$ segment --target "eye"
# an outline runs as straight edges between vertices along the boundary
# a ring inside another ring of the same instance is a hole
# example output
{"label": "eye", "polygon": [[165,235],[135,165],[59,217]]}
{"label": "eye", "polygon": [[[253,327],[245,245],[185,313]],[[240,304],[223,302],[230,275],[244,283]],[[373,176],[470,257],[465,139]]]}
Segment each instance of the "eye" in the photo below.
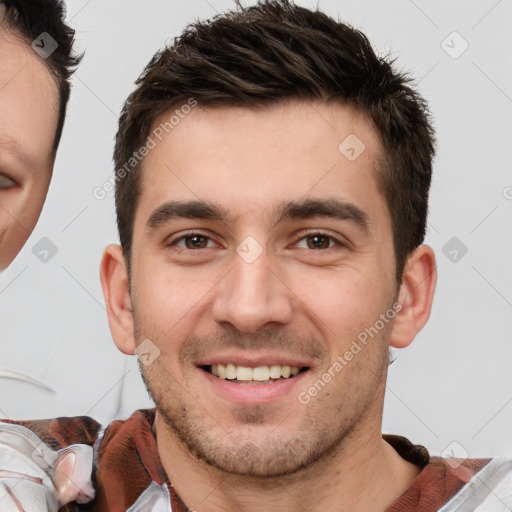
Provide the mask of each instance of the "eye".
{"label": "eye", "polygon": [[301,238],[297,244],[297,247],[305,249],[318,250],[322,250],[329,249],[335,246],[343,246],[343,244],[333,237],[324,233],[311,233]]}
{"label": "eye", "polygon": [[183,249],[194,250],[199,249],[203,249],[215,246],[213,241],[208,237],[202,234],[198,233],[191,233],[180,237],[169,243],[169,246],[175,246]]}
{"label": "eye", "polygon": [[4,174],[0,172],[0,190],[6,190],[17,187],[18,183],[16,182],[11,178]]}

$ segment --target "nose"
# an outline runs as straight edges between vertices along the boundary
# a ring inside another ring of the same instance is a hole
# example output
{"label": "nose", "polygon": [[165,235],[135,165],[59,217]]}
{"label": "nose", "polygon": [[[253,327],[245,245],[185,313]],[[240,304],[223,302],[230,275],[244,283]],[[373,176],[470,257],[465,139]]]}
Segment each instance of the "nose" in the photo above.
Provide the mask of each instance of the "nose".
{"label": "nose", "polygon": [[233,267],[223,280],[219,283],[212,310],[214,320],[220,324],[229,323],[241,332],[252,334],[269,323],[288,324],[292,317],[293,293],[277,270],[271,268],[269,259],[264,251],[255,261],[248,260],[238,254],[235,254]]}

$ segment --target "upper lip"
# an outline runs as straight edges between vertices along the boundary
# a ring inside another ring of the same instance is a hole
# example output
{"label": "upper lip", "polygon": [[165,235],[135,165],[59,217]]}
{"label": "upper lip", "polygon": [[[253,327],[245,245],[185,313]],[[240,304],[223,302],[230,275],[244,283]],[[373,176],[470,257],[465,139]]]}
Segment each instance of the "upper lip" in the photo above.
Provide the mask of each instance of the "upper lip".
{"label": "upper lip", "polygon": [[311,363],[303,359],[292,356],[288,356],[283,354],[261,353],[250,354],[246,353],[221,353],[201,358],[196,364],[198,366],[209,366],[217,364],[233,364],[238,366],[253,367],[277,365],[286,366],[310,367]]}

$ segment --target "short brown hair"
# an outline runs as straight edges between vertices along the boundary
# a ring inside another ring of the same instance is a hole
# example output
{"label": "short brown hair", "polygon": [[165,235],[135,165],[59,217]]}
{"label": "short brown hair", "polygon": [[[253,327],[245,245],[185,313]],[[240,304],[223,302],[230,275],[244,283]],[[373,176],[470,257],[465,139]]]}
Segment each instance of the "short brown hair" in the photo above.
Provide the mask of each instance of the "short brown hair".
{"label": "short brown hair", "polygon": [[[426,103],[411,85],[408,76],[393,69],[393,62],[377,56],[363,33],[322,13],[297,6],[288,0],[262,0],[257,5],[245,8],[239,5],[237,9],[209,20],[188,25],[182,35],[154,56],[136,83],[136,89],[127,99],[120,118],[114,154],[115,169],[121,169],[145,142],[155,121],[162,114],[185,103],[192,98],[202,107],[240,106],[265,107],[288,99],[333,101],[351,104],[367,116],[380,136],[386,155],[378,174],[378,182],[391,214],[396,265],[396,277],[400,281],[407,256],[424,241],[434,148],[434,138]],[[129,268],[134,219],[140,192],[141,167],[139,163],[128,173],[116,174],[116,205],[119,235],[124,254]]]}
{"label": "short brown hair", "polygon": [[43,33],[47,33],[57,42],[57,48],[45,60],[49,70],[55,78],[59,92],[59,109],[57,127],[54,140],[54,151],[57,150],[61,137],[70,95],[70,78],[80,62],[81,57],[73,53],[75,31],[65,23],[65,5],[63,0],[0,0],[0,6],[5,5],[5,14],[3,25],[26,40],[30,44]]}

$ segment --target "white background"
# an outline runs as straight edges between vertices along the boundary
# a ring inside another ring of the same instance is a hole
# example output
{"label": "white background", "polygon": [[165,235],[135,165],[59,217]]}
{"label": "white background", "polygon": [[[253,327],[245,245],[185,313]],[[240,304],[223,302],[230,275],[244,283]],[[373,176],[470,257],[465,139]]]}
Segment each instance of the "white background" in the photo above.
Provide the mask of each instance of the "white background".
{"label": "white background", "polygon": [[[512,171],[512,2],[508,0],[455,1],[397,0],[382,2],[374,0],[319,0],[320,8],[364,31],[380,53],[391,53],[399,66],[411,71],[433,111],[439,146],[432,189],[428,239],[438,257],[439,282],[431,320],[410,348],[402,351],[390,370],[383,431],[403,435],[439,454],[455,441],[456,451],[474,457],[512,452],[512,343],[511,336],[512,280],[512,199]],[[112,193],[101,202],[93,197],[92,190],[109,179],[113,170],[111,156],[118,114],[136,79],[154,52],[197,18],[207,18],[234,5],[230,0],[189,0],[185,2],[157,0],[70,0],[68,18],[77,31],[78,47],[87,53],[76,75],[68,118],[48,199],[37,228],[16,261],[0,277],[0,369],[20,372],[42,381],[53,393],[23,382],[0,379],[0,416],[37,418],[88,414],[102,421],[129,415],[134,409],[150,405],[134,360],[119,353],[111,341],[98,276],[99,263],[104,245],[117,240]],[[52,240],[59,252],[44,264],[31,251],[44,236]],[[455,236],[469,249],[454,263],[441,250]],[[451,57],[463,49],[466,40],[470,47],[456,59]],[[298,4],[313,7],[317,2],[299,0]]]}

